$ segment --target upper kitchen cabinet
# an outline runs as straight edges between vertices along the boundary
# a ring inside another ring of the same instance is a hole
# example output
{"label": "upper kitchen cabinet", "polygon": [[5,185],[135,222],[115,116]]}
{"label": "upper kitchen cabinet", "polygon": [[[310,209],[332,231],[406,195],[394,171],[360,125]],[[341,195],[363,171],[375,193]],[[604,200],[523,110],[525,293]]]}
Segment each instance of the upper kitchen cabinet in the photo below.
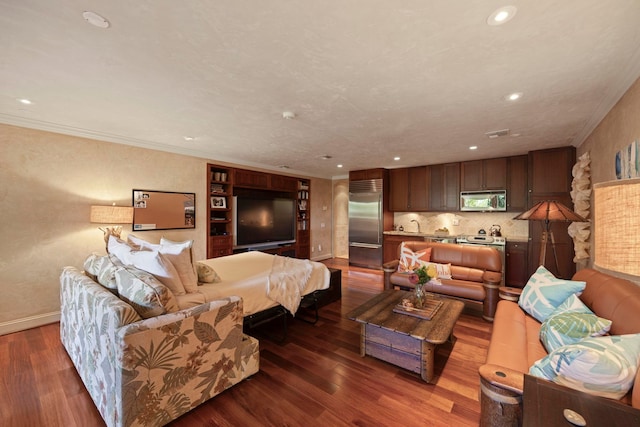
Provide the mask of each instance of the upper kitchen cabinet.
{"label": "upper kitchen cabinet", "polygon": [[429,211],[435,211],[450,212],[459,210],[460,200],[460,163],[448,163],[428,166],[429,174]]}
{"label": "upper kitchen cabinet", "polygon": [[353,171],[349,171],[349,180],[352,181],[364,180],[377,179],[384,179],[385,173],[385,169],[381,168],[376,169],[372,169]]}
{"label": "upper kitchen cabinet", "polygon": [[428,204],[428,178],[426,165],[418,167],[394,169],[389,171],[390,189],[389,207],[391,211],[407,212],[408,211],[427,211],[429,207]]}
{"label": "upper kitchen cabinet", "polygon": [[528,177],[527,173],[528,157],[526,154],[521,156],[515,156],[507,158],[507,211],[512,212],[523,212],[527,210],[528,188],[527,181]]}
{"label": "upper kitchen cabinet", "polygon": [[559,193],[566,193],[571,191],[572,175],[572,169],[575,162],[575,147],[561,147],[561,148],[533,151],[529,152],[529,189],[531,193],[538,196],[547,194],[551,195]]}
{"label": "upper kitchen cabinet", "polygon": [[461,191],[503,190],[507,188],[507,158],[496,158],[494,159],[488,159],[473,161],[461,162]]}

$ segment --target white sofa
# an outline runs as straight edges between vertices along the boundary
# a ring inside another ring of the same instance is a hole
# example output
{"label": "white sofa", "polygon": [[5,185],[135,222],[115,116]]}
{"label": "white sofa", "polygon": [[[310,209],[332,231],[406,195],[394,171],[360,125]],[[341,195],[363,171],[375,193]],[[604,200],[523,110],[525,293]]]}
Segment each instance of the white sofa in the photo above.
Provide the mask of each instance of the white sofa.
{"label": "white sofa", "polygon": [[[73,267],[64,268],[61,275],[61,340],[107,426],[162,426],[253,374],[259,370],[259,342],[243,333],[242,299],[234,296],[220,299],[180,310],[172,293],[151,275],[137,268],[106,264],[96,272],[95,281],[85,273]],[[97,281],[113,285],[111,289]]]}

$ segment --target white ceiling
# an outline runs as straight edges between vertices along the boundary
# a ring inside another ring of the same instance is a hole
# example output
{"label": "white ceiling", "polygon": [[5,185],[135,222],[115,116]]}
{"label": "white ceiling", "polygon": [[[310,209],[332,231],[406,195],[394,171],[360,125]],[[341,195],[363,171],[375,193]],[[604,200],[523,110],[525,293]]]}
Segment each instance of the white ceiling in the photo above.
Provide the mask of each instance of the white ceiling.
{"label": "white ceiling", "polygon": [[[398,167],[522,154],[534,149],[580,144],[640,74],[640,0],[437,0],[249,0],[227,1],[195,0],[0,0],[0,122],[283,171],[322,177],[343,176],[350,170],[378,167]],[[486,19],[496,9],[509,3],[518,7],[516,17],[502,26],[487,26]],[[110,29],[101,29],[88,24],[81,16],[88,9],[109,19]],[[509,128],[512,135],[490,140],[484,133]],[[502,97],[512,92],[523,92],[523,99],[510,103]],[[282,111],[296,112],[294,120],[283,120]],[[33,105],[21,105],[19,98],[32,99]]]}

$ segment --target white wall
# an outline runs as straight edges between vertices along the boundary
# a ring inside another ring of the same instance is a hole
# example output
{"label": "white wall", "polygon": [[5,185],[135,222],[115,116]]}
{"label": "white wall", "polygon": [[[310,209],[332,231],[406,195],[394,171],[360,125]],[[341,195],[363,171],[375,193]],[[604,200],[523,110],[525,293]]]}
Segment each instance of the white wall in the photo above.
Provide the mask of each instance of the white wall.
{"label": "white wall", "polygon": [[[55,321],[59,312],[59,276],[63,266],[72,265],[81,268],[84,260],[92,252],[105,253],[103,235],[96,225],[89,223],[90,206],[96,204],[131,206],[132,188],[196,193],[196,229],[137,232],[143,238],[157,242],[163,235],[172,240],[193,239],[195,259],[204,259],[206,255],[206,204],[208,200],[206,180],[206,163],[215,161],[34,130],[0,124],[0,234],[2,241],[0,250],[0,334],[6,333]],[[331,254],[331,208],[319,216],[325,223],[325,228],[317,231],[312,230],[311,243],[317,246],[315,239],[322,239],[323,252]],[[319,204],[312,189],[311,221],[316,224],[317,209],[326,203],[325,187],[331,188],[331,180],[314,179],[313,184],[319,191]]]}

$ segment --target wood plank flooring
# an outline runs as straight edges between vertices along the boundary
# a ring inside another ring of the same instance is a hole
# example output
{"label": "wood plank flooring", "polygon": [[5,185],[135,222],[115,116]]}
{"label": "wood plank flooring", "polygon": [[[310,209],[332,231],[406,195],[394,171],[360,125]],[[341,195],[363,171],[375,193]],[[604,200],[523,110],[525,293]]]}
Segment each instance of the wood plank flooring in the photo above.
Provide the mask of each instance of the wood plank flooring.
{"label": "wood plank flooring", "polygon": [[[439,347],[436,357],[436,384],[425,384],[418,375],[370,357],[359,357],[359,324],[344,317],[347,313],[382,290],[382,272],[352,267],[343,258],[324,261],[329,266],[342,269],[342,299],[322,308],[319,320],[314,326],[295,319],[289,322],[288,338],[282,343],[264,338],[270,330],[255,331],[260,340],[261,368],[256,375],[224,392],[170,424],[177,426],[478,426],[480,409],[478,398],[479,378],[476,370],[485,361],[491,326],[475,313],[463,313],[453,330],[457,340]],[[0,337],[0,425],[5,427],[42,426],[100,426],[104,424],[59,340],[58,323]]]}

